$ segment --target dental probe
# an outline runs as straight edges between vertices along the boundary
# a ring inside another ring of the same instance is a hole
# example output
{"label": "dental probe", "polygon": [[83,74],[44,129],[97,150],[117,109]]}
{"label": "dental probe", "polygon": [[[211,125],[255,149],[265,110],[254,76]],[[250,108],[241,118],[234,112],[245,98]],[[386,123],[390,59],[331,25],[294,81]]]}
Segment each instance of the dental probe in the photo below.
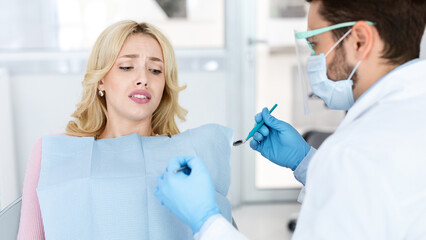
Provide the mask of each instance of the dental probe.
{"label": "dental probe", "polygon": [[[261,122],[256,125],[248,135],[246,139],[245,140],[241,140],[243,139],[234,142],[233,145],[234,146],[238,146],[245,143],[246,141],[252,137],[253,137],[253,135],[257,132],[260,127],[264,125],[264,120],[261,121]],[[272,113],[277,106],[277,104],[275,104],[271,109],[269,112],[270,113]]]}
{"label": "dental probe", "polygon": [[174,173],[178,173],[179,172],[184,171],[185,174],[188,175],[190,174],[191,170],[188,166],[184,165],[186,166],[184,166],[178,169],[174,170]]}

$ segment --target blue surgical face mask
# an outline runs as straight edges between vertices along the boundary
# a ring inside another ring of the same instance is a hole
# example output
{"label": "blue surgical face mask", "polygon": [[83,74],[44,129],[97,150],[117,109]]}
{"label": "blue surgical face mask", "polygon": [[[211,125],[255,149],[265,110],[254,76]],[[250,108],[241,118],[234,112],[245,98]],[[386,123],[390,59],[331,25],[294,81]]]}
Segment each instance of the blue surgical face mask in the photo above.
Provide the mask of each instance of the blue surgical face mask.
{"label": "blue surgical face mask", "polygon": [[359,61],[349,76],[348,79],[335,81],[328,79],[327,73],[326,56],[349,34],[351,30],[349,30],[327,53],[308,57],[307,64],[307,73],[313,93],[322,99],[326,104],[328,108],[338,110],[347,110],[353,106],[354,102],[353,94],[352,90],[353,82],[351,79],[361,62]]}

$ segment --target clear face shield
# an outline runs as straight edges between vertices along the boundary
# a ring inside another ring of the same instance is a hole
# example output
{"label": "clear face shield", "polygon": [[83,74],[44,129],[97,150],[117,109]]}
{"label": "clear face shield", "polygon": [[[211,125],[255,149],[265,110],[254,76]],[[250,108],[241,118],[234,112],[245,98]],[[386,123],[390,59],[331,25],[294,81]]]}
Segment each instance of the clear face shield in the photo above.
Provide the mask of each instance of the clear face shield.
{"label": "clear face shield", "polygon": [[[316,35],[329,31],[345,27],[350,27],[356,24],[356,21],[352,21],[338,24],[322,28],[308,31],[294,31],[295,42],[295,46],[298,64],[298,75],[301,88],[302,100],[303,98],[304,113],[308,114],[316,109],[315,105],[319,102],[314,100],[319,98],[313,93],[307,73],[308,73],[307,64],[309,56],[315,56],[322,53],[317,53],[315,50],[315,46],[312,40]],[[350,29],[346,34],[329,49],[328,52],[322,54],[328,55],[351,31]],[[366,21],[369,25],[375,25],[372,22]]]}
{"label": "clear face shield", "polygon": [[309,83],[309,78],[308,80],[306,65],[308,57],[314,54],[311,50],[309,46],[308,40],[303,38],[299,38],[297,37],[304,33],[301,31],[294,30],[295,38],[295,47],[297,59],[298,67],[298,76],[299,80],[302,99],[304,110],[305,115],[309,114],[311,109],[313,109],[311,100],[316,97],[313,93]]}

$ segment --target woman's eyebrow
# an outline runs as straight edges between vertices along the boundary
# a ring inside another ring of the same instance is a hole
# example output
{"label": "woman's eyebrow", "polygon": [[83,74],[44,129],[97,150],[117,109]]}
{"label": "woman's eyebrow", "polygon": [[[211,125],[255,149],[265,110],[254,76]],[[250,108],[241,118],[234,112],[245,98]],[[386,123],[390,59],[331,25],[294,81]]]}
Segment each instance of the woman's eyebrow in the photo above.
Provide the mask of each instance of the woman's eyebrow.
{"label": "woman's eyebrow", "polygon": [[128,55],[123,55],[119,57],[121,58],[138,58],[141,56],[138,54],[126,54]]}
{"label": "woman's eyebrow", "polygon": [[[138,54],[125,54],[127,55],[123,55],[118,58],[138,58],[141,56]],[[155,57],[148,57],[149,60],[159,62],[163,62],[163,60],[159,59],[161,58]]]}
{"label": "woman's eyebrow", "polygon": [[154,57],[148,57],[148,59],[152,61],[163,62],[160,58]]}

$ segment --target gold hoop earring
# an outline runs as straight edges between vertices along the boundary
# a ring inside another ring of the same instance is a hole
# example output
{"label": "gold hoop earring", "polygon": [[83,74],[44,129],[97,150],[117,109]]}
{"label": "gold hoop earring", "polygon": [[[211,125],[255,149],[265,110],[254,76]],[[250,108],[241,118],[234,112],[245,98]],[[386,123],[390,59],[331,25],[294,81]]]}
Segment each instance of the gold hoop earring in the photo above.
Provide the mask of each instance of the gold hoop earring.
{"label": "gold hoop earring", "polygon": [[104,92],[101,90],[99,90],[98,93],[100,97],[103,97],[104,96]]}

